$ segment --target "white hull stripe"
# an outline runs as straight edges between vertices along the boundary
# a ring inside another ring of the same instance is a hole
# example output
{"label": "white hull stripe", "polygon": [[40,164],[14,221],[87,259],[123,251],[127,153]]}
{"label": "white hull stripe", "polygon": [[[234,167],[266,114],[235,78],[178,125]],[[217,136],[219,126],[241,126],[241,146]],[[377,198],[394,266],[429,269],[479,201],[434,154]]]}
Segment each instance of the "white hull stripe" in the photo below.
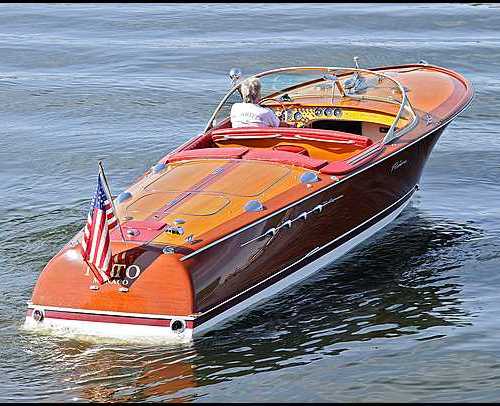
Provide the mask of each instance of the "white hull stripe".
{"label": "white hull stripe", "polygon": [[174,332],[169,327],[113,323],[92,321],[92,322],[77,320],[44,318],[42,322],[37,322],[30,316],[28,316],[23,327],[28,330],[37,331],[47,331],[54,332],[58,334],[82,335],[122,339],[129,339],[142,342],[152,339],[153,341],[160,340],[166,340],[172,342],[188,342],[192,340],[193,328],[187,328],[180,332]]}

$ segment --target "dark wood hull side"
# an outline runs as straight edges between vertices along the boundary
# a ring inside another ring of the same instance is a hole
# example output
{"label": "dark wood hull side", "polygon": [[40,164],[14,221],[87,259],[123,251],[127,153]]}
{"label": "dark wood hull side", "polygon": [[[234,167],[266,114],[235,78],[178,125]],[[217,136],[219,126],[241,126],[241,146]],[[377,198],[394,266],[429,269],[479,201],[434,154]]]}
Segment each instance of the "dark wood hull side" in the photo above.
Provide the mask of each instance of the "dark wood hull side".
{"label": "dark wood hull side", "polygon": [[[445,127],[442,127],[389,157],[294,206],[263,221],[199,253],[188,260],[194,289],[196,311],[203,313],[197,320],[198,325],[310,263],[354,237],[397,209],[408,200],[419,181],[425,164],[434,146]],[[307,217],[294,220],[291,227],[279,227],[288,220],[295,219],[305,212],[309,213]],[[270,234],[258,239],[254,239],[274,227],[279,229],[274,235]],[[321,212],[312,210],[317,206],[336,198],[340,198],[324,206]],[[337,240],[325,247],[324,245]]]}

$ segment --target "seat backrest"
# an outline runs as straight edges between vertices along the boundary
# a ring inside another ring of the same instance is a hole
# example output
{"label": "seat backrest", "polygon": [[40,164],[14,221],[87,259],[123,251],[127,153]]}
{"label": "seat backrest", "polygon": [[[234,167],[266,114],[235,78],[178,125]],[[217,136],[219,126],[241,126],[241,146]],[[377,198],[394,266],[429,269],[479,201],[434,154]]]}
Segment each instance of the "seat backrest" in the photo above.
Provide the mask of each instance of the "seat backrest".
{"label": "seat backrest", "polygon": [[273,147],[272,148],[273,150],[280,151],[290,152],[299,154],[304,155],[308,155],[308,153],[307,149],[301,146],[297,145],[292,145],[280,144]]}
{"label": "seat backrest", "polygon": [[213,142],[218,142],[226,140],[262,139],[271,138],[304,141],[302,140],[330,143],[349,144],[361,148],[366,148],[374,142],[369,138],[364,136],[338,131],[323,130],[319,129],[282,127],[274,128],[267,128],[253,127],[251,128],[227,128],[214,130],[210,132]]}

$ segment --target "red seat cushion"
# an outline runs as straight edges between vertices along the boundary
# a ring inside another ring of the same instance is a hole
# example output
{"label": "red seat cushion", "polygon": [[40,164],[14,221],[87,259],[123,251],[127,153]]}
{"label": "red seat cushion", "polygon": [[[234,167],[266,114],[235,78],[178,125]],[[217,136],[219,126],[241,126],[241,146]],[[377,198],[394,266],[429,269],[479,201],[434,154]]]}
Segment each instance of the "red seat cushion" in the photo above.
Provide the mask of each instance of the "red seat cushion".
{"label": "red seat cushion", "polygon": [[320,169],[320,172],[323,173],[331,175],[342,175],[347,173],[351,171],[356,167],[344,161],[334,161],[336,162],[332,162]]}
{"label": "red seat cushion", "polygon": [[234,148],[206,148],[180,151],[174,154],[168,158],[168,162],[172,162],[184,160],[195,159],[237,159],[242,157],[249,149],[245,147],[236,147]]}
{"label": "red seat cushion", "polygon": [[352,164],[344,160],[331,162],[327,165],[321,168],[320,172],[323,173],[333,175],[343,175],[348,173],[370,161],[374,159],[380,153],[384,150],[384,145],[379,143],[374,145],[374,147],[371,147],[372,153],[369,154],[362,159],[357,161],[356,163]]}
{"label": "red seat cushion", "polygon": [[244,155],[243,159],[263,160],[277,162],[306,168],[316,170],[327,164],[326,160],[315,159],[302,155],[290,152],[282,151],[277,151],[270,149],[252,149]]}
{"label": "red seat cushion", "polygon": [[279,151],[283,151],[295,153],[304,155],[308,155],[307,151],[304,147],[295,145],[278,145],[273,147],[273,150]]}

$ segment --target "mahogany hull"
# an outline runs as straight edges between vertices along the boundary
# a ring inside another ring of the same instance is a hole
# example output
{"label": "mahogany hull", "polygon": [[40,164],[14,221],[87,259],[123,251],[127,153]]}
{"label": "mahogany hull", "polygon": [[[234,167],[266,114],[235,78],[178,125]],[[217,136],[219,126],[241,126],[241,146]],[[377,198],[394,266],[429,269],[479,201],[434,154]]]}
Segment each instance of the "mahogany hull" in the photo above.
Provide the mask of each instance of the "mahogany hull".
{"label": "mahogany hull", "polygon": [[[410,200],[417,188],[425,164],[433,148],[443,131],[444,126],[414,144],[361,172],[274,216],[253,226],[230,238],[194,256],[190,265],[195,295],[196,310],[203,314],[195,320],[195,325],[200,326],[207,321],[311,263],[344,244],[402,207]],[[280,226],[288,220],[297,218],[304,212],[310,213],[307,218],[294,222],[292,227]],[[249,243],[254,238],[273,228],[279,228],[278,232]],[[331,199],[338,199],[323,208],[320,213],[314,211],[315,206]]]}
{"label": "mahogany hull", "polygon": [[[43,273],[36,287],[27,315],[27,327],[40,326],[33,318],[33,310],[42,310],[44,327],[75,331],[87,334],[119,337],[160,336],[167,339],[188,340],[195,334],[202,333],[238,312],[319,270],[330,253],[340,250],[339,256],[350,250],[391,221],[406,206],[416,189],[423,169],[433,147],[445,128],[441,128],[357,173],[345,178],[299,203],[256,223],[232,236],[201,251],[172,256],[164,255],[155,247],[141,247],[147,252],[134,262],[148,269],[135,283],[128,295],[136,290],[136,297],[128,296],[126,303],[115,285],[106,286],[99,292],[88,291],[88,284],[80,283],[81,290],[66,296],[59,294],[50,280],[45,281]],[[171,284],[164,268],[175,270],[177,281],[180,272],[186,275],[176,287]],[[183,322],[182,332],[172,333],[171,328],[175,319]],[[59,277],[72,275],[66,261],[59,271]],[[78,273],[83,279],[84,265],[77,261],[72,266],[78,268]],[[49,263],[44,271],[54,276],[54,269]],[[52,260],[55,261],[71,248],[66,247]],[[172,312],[172,299],[179,310]],[[70,276],[68,282],[75,286],[74,276]],[[290,228],[287,224],[287,220],[294,220]],[[274,228],[276,233],[264,234]],[[317,205],[323,205],[320,212]]]}
{"label": "mahogany hull", "polygon": [[[115,229],[111,235],[112,252],[122,258],[115,262],[117,279],[97,287],[79,251],[80,241],[76,235],[44,268],[34,289],[25,324],[29,328],[67,330],[71,332],[121,338],[152,337],[185,341],[203,333],[256,303],[302,280],[351,250],[390,223],[402,212],[417,189],[423,169],[432,150],[448,123],[470,104],[474,93],[468,82],[457,74],[442,68],[414,65],[387,68],[410,89],[409,98],[414,103],[418,118],[411,129],[395,141],[366,147],[369,153],[336,177],[317,164],[319,160],[300,156],[291,162],[261,162],[255,145],[229,145],[214,149],[208,132],[192,139],[164,158],[127,189],[135,198],[117,208],[118,217],[125,220],[124,228],[143,227],[139,235],[123,242]],[[191,239],[171,234],[171,225],[180,217],[191,234]],[[263,202],[262,209],[255,212],[243,208],[252,198]],[[318,176],[312,183],[301,179],[308,172]],[[237,190],[245,184],[246,190]]]}

